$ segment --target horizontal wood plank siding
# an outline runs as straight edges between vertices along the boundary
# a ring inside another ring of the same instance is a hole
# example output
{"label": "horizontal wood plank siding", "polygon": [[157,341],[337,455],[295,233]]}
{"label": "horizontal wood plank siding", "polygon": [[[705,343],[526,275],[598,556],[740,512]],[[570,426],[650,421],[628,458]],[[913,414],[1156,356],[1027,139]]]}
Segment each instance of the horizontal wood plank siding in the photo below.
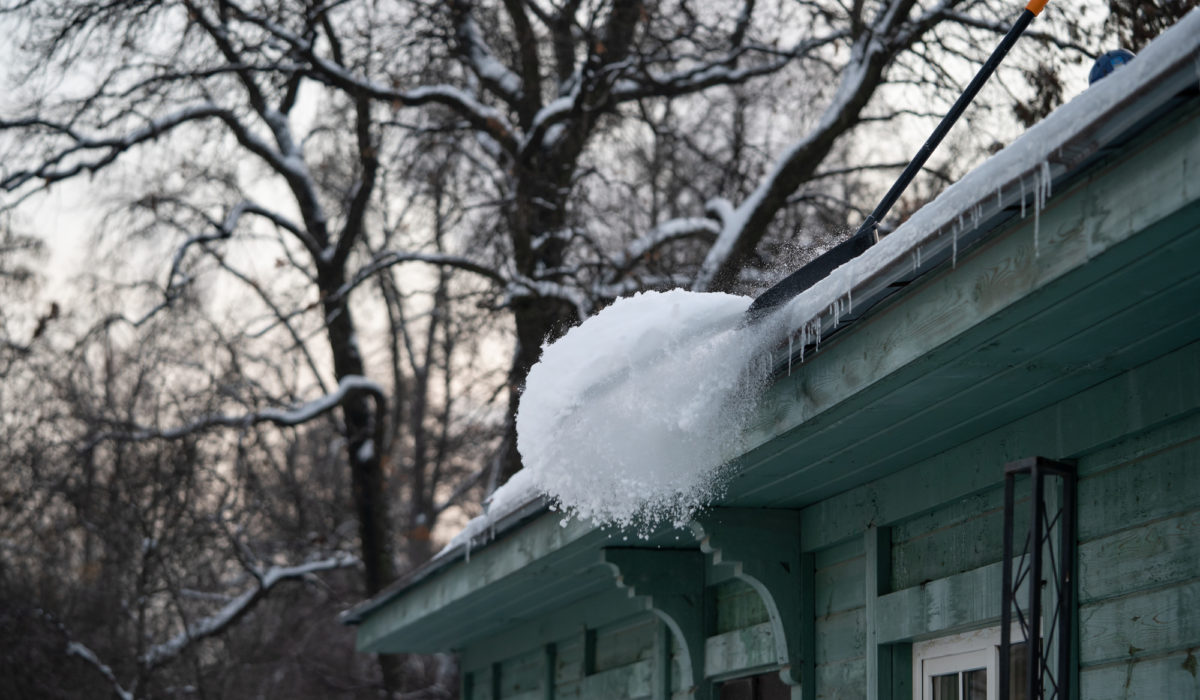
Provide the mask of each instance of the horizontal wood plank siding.
{"label": "horizontal wood plank siding", "polygon": [[650,660],[608,670],[557,687],[555,696],[556,700],[607,700],[622,699],[637,700],[648,699],[652,697],[653,666]]}
{"label": "horizontal wood plank siding", "polygon": [[862,538],[857,538],[852,544],[828,549],[816,555],[817,568],[815,572],[815,629],[816,647],[815,662],[816,698],[862,698],[865,675],[865,562],[863,554]]}
{"label": "horizontal wood plank siding", "polygon": [[[1128,440],[1124,440],[1081,461],[1079,574],[1081,651],[1080,657],[1083,698],[1200,698],[1196,652],[1200,647],[1200,417],[1194,414]],[[1178,381],[1141,386],[1138,390],[1170,396],[1179,391]]]}
{"label": "horizontal wood plank siding", "polygon": [[544,674],[544,656],[541,651],[537,651],[506,660],[499,664],[500,674],[499,682],[500,698],[504,700],[522,700],[531,693],[537,696],[541,694]]}
{"label": "horizontal wood plank siding", "polygon": [[1125,595],[1193,579],[1200,578],[1200,512],[1192,512],[1155,521],[1082,544],[1079,553],[1080,575],[1080,602],[1085,605],[1120,595]]}
{"label": "horizontal wood plank siding", "polygon": [[865,674],[865,661],[863,656],[838,662],[818,665],[816,669],[816,699],[821,700],[860,700],[864,697],[866,681]]}
{"label": "horizontal wood plank siding", "polygon": [[650,659],[654,657],[654,647],[658,618],[648,615],[620,624],[598,629],[595,633],[595,655],[593,668],[596,673]]}
{"label": "horizontal wood plank siding", "polygon": [[1200,674],[1198,670],[1197,648],[1156,658],[1134,658],[1100,667],[1091,668],[1081,676],[1081,697],[1090,700],[1166,700],[1200,698]]}
{"label": "horizontal wood plank siding", "polygon": [[740,673],[748,669],[760,668],[775,663],[775,643],[770,623],[765,622],[744,628],[733,630],[707,638],[705,648],[705,672],[708,677],[722,677]]}

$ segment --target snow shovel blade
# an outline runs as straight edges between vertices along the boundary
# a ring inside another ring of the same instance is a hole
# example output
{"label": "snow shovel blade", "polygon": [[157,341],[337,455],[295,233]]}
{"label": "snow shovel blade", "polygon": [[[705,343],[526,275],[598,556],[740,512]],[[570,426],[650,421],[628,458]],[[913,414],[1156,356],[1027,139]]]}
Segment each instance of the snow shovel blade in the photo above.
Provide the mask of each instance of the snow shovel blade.
{"label": "snow shovel blade", "polygon": [[871,214],[866,219],[853,236],[792,273],[757,297],[747,310],[748,321],[755,321],[797,296],[830,274],[833,270],[859,255],[878,241],[878,223],[883,219],[948,132],[995,70],[1026,28],[1047,4],[1049,0],[1031,0],[1016,21],[930,136]]}

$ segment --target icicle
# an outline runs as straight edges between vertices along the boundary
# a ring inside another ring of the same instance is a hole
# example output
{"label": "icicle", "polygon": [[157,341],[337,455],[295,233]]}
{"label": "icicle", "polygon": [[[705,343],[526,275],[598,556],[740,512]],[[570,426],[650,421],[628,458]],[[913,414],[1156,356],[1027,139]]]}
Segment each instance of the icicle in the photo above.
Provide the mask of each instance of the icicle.
{"label": "icicle", "polygon": [[1026,203],[1025,201],[1026,197],[1024,179],[1023,174],[1020,179],[1021,195],[1020,202],[1021,200],[1021,218],[1024,219],[1026,215]]}
{"label": "icicle", "polygon": [[957,260],[958,238],[958,230],[954,229],[952,236],[952,268],[956,269]]}
{"label": "icicle", "polygon": [[922,263],[921,262],[922,258],[921,253],[921,249],[920,245],[915,246],[916,264],[917,268],[920,268]]}
{"label": "icicle", "polygon": [[807,322],[802,325],[801,332],[800,355],[801,362],[803,363],[805,358],[805,351],[808,340],[808,336],[807,332],[808,326]]}
{"label": "icicle", "polygon": [[788,358],[787,375],[790,376],[792,369],[792,364],[793,342],[794,334],[789,333]]}
{"label": "icicle", "polygon": [[1040,170],[1034,176],[1035,181],[1034,202],[1034,231],[1033,235],[1035,258],[1039,257],[1040,219],[1040,213],[1042,205],[1042,194],[1043,190],[1042,179],[1042,174]]}
{"label": "icicle", "polygon": [[1035,192],[1034,210],[1034,228],[1033,237],[1035,258],[1039,257],[1040,251],[1040,199],[1037,192]]}
{"label": "icicle", "polygon": [[998,212],[1003,209],[1002,190],[1002,186],[998,186],[996,192],[997,203],[996,204]]}
{"label": "icicle", "polygon": [[853,313],[853,305],[852,294],[853,284],[851,287],[847,289],[847,299],[848,313]]}

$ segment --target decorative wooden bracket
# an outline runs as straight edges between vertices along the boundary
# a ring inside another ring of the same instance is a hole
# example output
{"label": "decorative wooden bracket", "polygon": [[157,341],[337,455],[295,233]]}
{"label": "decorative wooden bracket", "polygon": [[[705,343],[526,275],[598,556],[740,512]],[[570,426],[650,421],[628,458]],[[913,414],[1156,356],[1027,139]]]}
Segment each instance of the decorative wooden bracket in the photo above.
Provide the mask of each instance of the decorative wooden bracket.
{"label": "decorative wooden bracket", "polygon": [[711,554],[714,567],[730,567],[732,575],[751,585],[761,597],[769,614],[781,679],[792,685],[802,685],[806,698],[814,692],[813,674],[814,604],[812,555],[802,553],[800,542],[800,514],[795,511],[776,509],[714,509],[697,517],[691,525],[703,551]]}
{"label": "decorative wooden bracket", "polygon": [[604,550],[604,560],[618,572],[618,585],[630,589],[632,595],[646,598],[648,608],[666,623],[679,642],[681,653],[680,663],[682,680],[691,685],[692,696],[698,700],[709,700],[711,687],[704,679],[705,640],[705,568],[704,555],[694,550],[640,549],[634,548],[609,548]]}

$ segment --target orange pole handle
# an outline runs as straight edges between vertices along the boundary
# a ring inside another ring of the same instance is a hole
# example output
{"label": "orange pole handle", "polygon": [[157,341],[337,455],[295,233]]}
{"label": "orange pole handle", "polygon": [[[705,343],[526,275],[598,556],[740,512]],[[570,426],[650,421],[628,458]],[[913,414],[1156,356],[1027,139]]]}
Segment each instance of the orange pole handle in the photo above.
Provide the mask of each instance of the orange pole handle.
{"label": "orange pole handle", "polygon": [[1030,0],[1026,7],[1026,9],[1033,13],[1035,16],[1040,14],[1040,13],[1045,7],[1048,4],[1049,0]]}

